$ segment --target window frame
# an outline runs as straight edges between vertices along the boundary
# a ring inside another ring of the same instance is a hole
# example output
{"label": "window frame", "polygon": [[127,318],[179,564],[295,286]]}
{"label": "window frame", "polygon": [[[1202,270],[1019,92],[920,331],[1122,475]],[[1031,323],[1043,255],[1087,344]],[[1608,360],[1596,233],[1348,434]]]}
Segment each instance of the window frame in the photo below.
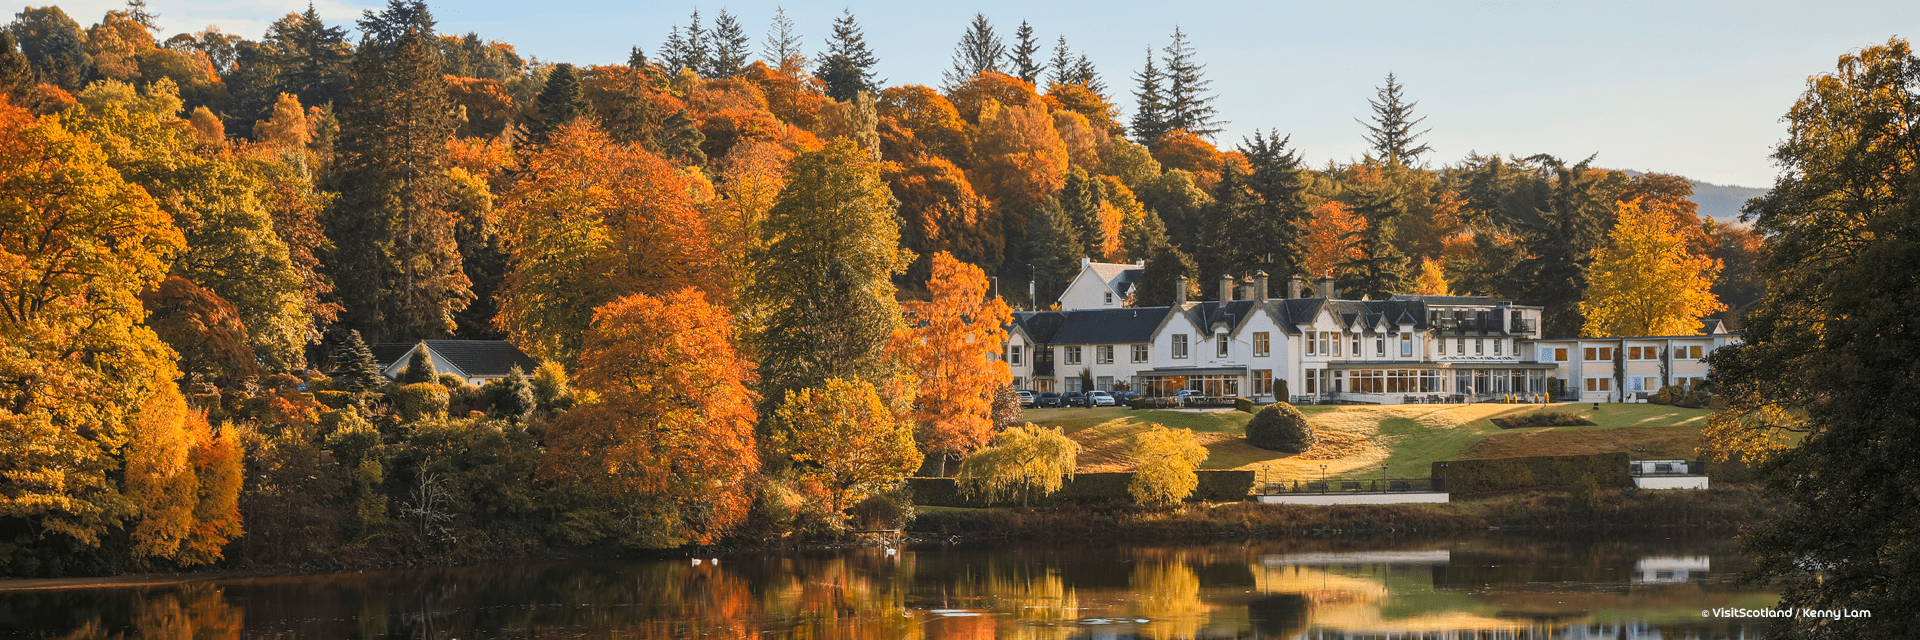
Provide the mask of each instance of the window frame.
{"label": "window frame", "polygon": [[1411,333],[1401,333],[1401,357],[1412,357],[1413,345]]}
{"label": "window frame", "polygon": [[1064,349],[1064,364],[1069,365],[1078,365],[1083,363],[1083,354],[1080,346],[1066,346]]}
{"label": "window frame", "polygon": [[1225,333],[1217,334],[1216,343],[1217,341],[1217,358],[1227,358],[1230,354],[1230,339],[1229,335]]}
{"label": "window frame", "polygon": [[1095,364],[1112,364],[1114,356],[1113,345],[1099,345],[1095,347]]}
{"label": "window frame", "polygon": [[1171,334],[1170,341],[1170,354],[1172,359],[1188,359],[1189,355],[1188,334]]}
{"label": "window frame", "polygon": [[1266,357],[1270,355],[1271,349],[1271,340],[1269,332],[1253,332],[1252,337],[1252,345],[1253,357]]}
{"label": "window frame", "polygon": [[1130,355],[1132,363],[1147,363],[1150,359],[1150,348],[1148,344],[1133,344]]}
{"label": "window frame", "polygon": [[1023,366],[1022,357],[1022,345],[1008,345],[1008,355],[1009,363],[1014,366]]}

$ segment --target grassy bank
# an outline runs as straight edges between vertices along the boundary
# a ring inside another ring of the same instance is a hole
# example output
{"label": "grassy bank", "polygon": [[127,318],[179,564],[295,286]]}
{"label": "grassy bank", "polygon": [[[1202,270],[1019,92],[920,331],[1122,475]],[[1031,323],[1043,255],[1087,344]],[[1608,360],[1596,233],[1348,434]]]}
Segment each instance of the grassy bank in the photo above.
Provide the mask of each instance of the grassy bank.
{"label": "grassy bank", "polygon": [[[1135,461],[1128,455],[1126,439],[1154,424],[1192,429],[1211,455],[1202,468],[1254,470],[1273,480],[1316,480],[1324,473],[1329,479],[1367,479],[1380,477],[1383,461],[1391,478],[1426,477],[1433,461],[1463,458],[1605,453],[1646,448],[1645,456],[1692,458],[1699,444],[1698,431],[1710,411],[1649,404],[1582,404],[1545,405],[1376,405],[1299,407],[1321,434],[1322,444],[1298,456],[1255,448],[1244,442],[1244,427],[1251,415],[1237,411],[1189,412],[1119,409],[1040,409],[1027,411],[1027,419],[1041,425],[1059,427],[1084,448],[1079,467],[1080,472],[1132,471]],[[1490,418],[1519,416],[1542,411],[1571,412],[1595,424],[1591,426],[1503,430],[1491,423]]]}
{"label": "grassy bank", "polygon": [[1169,511],[1126,506],[1037,509],[1006,508],[974,509],[926,507],[908,531],[928,537],[1040,539],[1162,539],[1209,536],[1269,537],[1338,536],[1412,532],[1447,533],[1504,529],[1568,529],[1603,530],[1660,527],[1692,527],[1730,530],[1760,521],[1771,504],[1756,486],[1744,485],[1703,491],[1648,491],[1633,489],[1601,489],[1596,507],[1583,509],[1563,491],[1521,491],[1487,495],[1445,504],[1306,506],[1249,503],[1193,504]]}

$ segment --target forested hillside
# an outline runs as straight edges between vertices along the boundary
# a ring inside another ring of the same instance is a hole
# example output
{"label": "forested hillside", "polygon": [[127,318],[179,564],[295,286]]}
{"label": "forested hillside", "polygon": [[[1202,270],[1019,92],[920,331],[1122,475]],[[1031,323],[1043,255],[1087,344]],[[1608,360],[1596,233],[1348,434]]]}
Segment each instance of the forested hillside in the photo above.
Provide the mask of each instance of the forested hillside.
{"label": "forested hillside", "polygon": [[[1494,295],[1547,308],[1545,336],[1611,331],[1588,311],[1621,302],[1589,293],[1596,276],[1623,300],[1693,289],[1708,303],[1672,308],[1683,324],[1759,297],[1760,236],[1699,216],[1685,178],[1630,174],[1528,148],[1431,167],[1413,92],[1388,74],[1361,129],[1373,152],[1358,162],[1312,167],[1290,148],[1284,121],[1242,140],[1219,139],[1220,123],[1202,49],[1178,29],[1136,69],[1099,70],[1065,38],[1024,23],[1007,34],[984,15],[965,26],[942,86],[890,85],[871,71],[878,57],[850,11],[810,35],[777,13],[760,39],[726,10],[673,27],[666,43],[634,47],[626,65],[580,65],[544,60],[478,34],[440,34],[425,3],[397,0],[351,24],[325,24],[313,10],[284,16],[256,39],[212,29],[158,39],[141,1],[85,25],[53,6],[21,10],[0,39],[0,425],[0,568],[47,575],[216,562],[304,563],[405,556],[460,558],[562,544],[665,547],[841,528],[897,506],[896,482],[929,455],[962,457],[1010,421],[994,331],[962,344],[929,336],[1007,314],[1008,305],[979,305],[996,279],[1011,308],[1047,307],[1087,259],[1148,264],[1137,304],[1166,304],[1179,274],[1196,285],[1223,274],[1334,275],[1353,296],[1408,292]],[[366,345],[440,338],[507,339],[542,362],[540,369],[478,388],[417,362],[398,383],[380,377]],[[833,455],[850,447],[881,453],[860,461]],[[1679,271],[1634,266],[1671,256]]]}

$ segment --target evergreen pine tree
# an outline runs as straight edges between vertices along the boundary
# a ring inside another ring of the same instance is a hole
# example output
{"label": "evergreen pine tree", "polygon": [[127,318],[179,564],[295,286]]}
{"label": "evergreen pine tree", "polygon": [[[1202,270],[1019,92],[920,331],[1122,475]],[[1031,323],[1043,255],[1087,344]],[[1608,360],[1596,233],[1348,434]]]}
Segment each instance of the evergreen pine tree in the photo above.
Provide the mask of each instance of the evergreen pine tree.
{"label": "evergreen pine tree", "polygon": [[774,67],[783,71],[790,71],[805,68],[807,60],[801,52],[802,38],[795,30],[796,24],[784,14],[783,8],[777,7],[772,23],[763,42],[762,55],[763,59]]}
{"label": "evergreen pine tree", "polygon": [[738,76],[745,70],[749,59],[749,39],[735,17],[722,9],[714,22],[711,46],[712,54],[708,60],[708,65],[704,75],[710,78],[726,78]]}
{"label": "evergreen pine tree", "polygon": [[984,14],[976,13],[966,32],[956,48],[952,61],[952,67],[943,76],[946,86],[950,89],[966,82],[981,73],[990,71],[997,72],[1002,58],[1006,55],[1006,48]]}
{"label": "evergreen pine tree", "polygon": [[1047,66],[1033,57],[1041,51],[1029,23],[1023,20],[1016,32],[1016,43],[1007,54],[1012,74],[1027,82],[1037,84],[1040,80],[1040,75]]}
{"label": "evergreen pine tree", "polygon": [[1051,58],[1045,67],[1051,69],[1048,82],[1056,84],[1073,84],[1073,78],[1072,73],[1075,60],[1063,34],[1058,38]]}
{"label": "evergreen pine tree", "polygon": [[[1217,186],[1214,201],[1203,209],[1197,251],[1205,274],[1236,274],[1249,273],[1256,269],[1254,255],[1264,248],[1250,241],[1246,234],[1259,213],[1257,198],[1247,186],[1246,177],[1234,163],[1227,163]],[[1210,295],[1216,292],[1206,291]]]}
{"label": "evergreen pine tree", "polygon": [[1137,106],[1131,121],[1131,127],[1135,140],[1145,146],[1152,147],[1174,127],[1169,121],[1168,103],[1163,88],[1164,78],[1154,60],[1149,47],[1144,68],[1134,75],[1138,89],[1134,92]]}
{"label": "evergreen pine tree", "polygon": [[706,164],[707,158],[701,146],[705,141],[704,133],[698,129],[697,124],[685,109],[681,109],[667,119],[662,125],[659,140],[661,155],[677,162],[684,166],[700,166]]}
{"label": "evergreen pine tree", "polygon": [[1085,245],[1077,226],[1056,200],[1049,200],[1030,216],[1025,245],[1025,262],[1030,266],[1036,299],[1034,303],[1036,308],[1046,308],[1054,302],[1080,270],[1079,260],[1086,256]]}
{"label": "evergreen pine tree", "polygon": [[161,15],[149,12],[146,0],[127,0],[125,13],[129,20],[144,27],[149,31],[157,34],[161,31],[155,22]]}
{"label": "evergreen pine tree", "polygon": [[1195,61],[1193,49],[1180,29],[1176,27],[1171,42],[1163,51],[1167,86],[1164,102],[1164,119],[1169,130],[1181,129],[1202,137],[1209,137],[1220,131],[1225,121],[1217,120],[1216,110],[1212,105],[1214,98],[1207,89],[1211,81],[1203,76],[1204,66]]}
{"label": "evergreen pine tree", "polygon": [[1310,217],[1310,210],[1303,198],[1307,183],[1302,175],[1302,165],[1297,153],[1288,149],[1289,140],[1271,132],[1265,135],[1257,131],[1251,140],[1244,139],[1239,150],[1251,166],[1244,182],[1254,198],[1253,209],[1240,232],[1244,242],[1252,248],[1247,269],[1264,270],[1277,278],[1305,274],[1300,259],[1306,250],[1303,234]]}
{"label": "evergreen pine tree", "polygon": [[[363,53],[370,48],[381,53],[390,53],[393,48],[409,38],[409,34],[418,34],[428,42],[437,66],[438,58],[437,47],[430,46],[437,40],[435,29],[436,22],[422,0],[389,0],[385,10],[377,12],[371,9],[364,10],[362,18],[358,22],[362,35],[361,49]],[[317,13],[312,24],[317,25]]]}
{"label": "evergreen pine tree", "polygon": [[[426,34],[411,29],[391,44],[366,40],[356,58],[356,73],[338,112],[340,125],[331,187],[342,195],[333,203],[326,225],[335,249],[329,263],[347,324],[380,339],[444,336],[456,328],[452,314],[465,307],[472,295],[462,265],[449,206],[454,186],[449,177],[447,143],[456,128],[445,80]],[[379,25],[409,19],[430,22],[430,18],[403,13],[361,22],[368,34],[383,33]],[[402,9],[414,6],[395,2]]]}
{"label": "evergreen pine tree", "polygon": [[1198,270],[1191,257],[1176,247],[1163,234],[1148,238],[1149,248],[1145,258],[1146,264],[1134,287],[1134,307],[1170,306],[1174,300],[1178,278],[1185,276],[1187,280],[1187,295],[1189,300],[1197,299],[1199,290]]}
{"label": "evergreen pine tree", "polygon": [[15,38],[9,30],[0,28],[0,96],[4,96],[17,106],[23,102],[35,85],[31,65],[25,55],[19,51]]}
{"label": "evergreen pine tree", "polygon": [[1059,199],[1061,208],[1071,222],[1081,242],[1081,254],[1096,259],[1103,258],[1102,241],[1105,234],[1100,217],[1100,208],[1105,199],[1101,182],[1092,178],[1082,169],[1074,167],[1066,178]]}
{"label": "evergreen pine tree", "polygon": [[332,354],[333,370],[333,377],[342,380],[350,391],[360,392],[376,388],[384,381],[380,368],[370,349],[357,330],[349,330],[336,338]]}
{"label": "evergreen pine tree", "polygon": [[80,26],[56,6],[27,7],[16,15],[16,20],[6,27],[17,37],[21,50],[35,71],[38,82],[52,84],[73,93],[78,93],[92,74],[92,59],[87,49],[88,37]]}
{"label": "evergreen pine tree", "polygon": [[630,48],[629,58],[627,62],[627,66],[633,69],[640,70],[646,68],[650,63],[641,47],[635,46]]}
{"label": "evergreen pine tree", "polygon": [[1361,122],[1369,131],[1364,137],[1372,149],[1375,157],[1389,164],[1408,166],[1415,162],[1419,156],[1432,150],[1428,145],[1419,142],[1419,138],[1430,130],[1413,131],[1426,117],[1412,118],[1412,110],[1418,102],[1404,102],[1396,77],[1390,72],[1386,78],[1386,85],[1377,89],[1377,98],[1368,101],[1374,113],[1372,124]]}
{"label": "evergreen pine tree", "polygon": [[657,55],[666,66],[669,73],[675,73],[682,68],[689,68],[689,61],[692,57],[688,49],[687,40],[682,36],[679,25],[672,25],[667,39],[658,50]]}
{"label": "evergreen pine tree", "polygon": [[529,121],[529,133],[535,142],[544,143],[555,130],[580,117],[592,117],[594,108],[585,97],[576,69],[572,64],[561,63],[554,66],[542,91],[536,99],[538,117]]}
{"label": "evergreen pine tree", "polygon": [[843,16],[834,20],[827,51],[819,54],[819,66],[814,75],[826,85],[826,95],[838,101],[850,101],[861,91],[877,94],[884,80],[876,80],[872,68],[878,61],[867,47],[861,30],[850,10],[843,10]]}
{"label": "evergreen pine tree", "polygon": [[678,26],[671,28],[669,38],[661,47],[659,56],[667,66],[668,75],[676,74],[681,68],[690,69],[697,74],[704,74],[710,70],[712,54],[707,32],[701,23],[699,12],[696,8],[691,14],[690,23],[683,32]]}
{"label": "evergreen pine tree", "polygon": [[1078,57],[1074,64],[1070,77],[1074,83],[1084,86],[1094,93],[1105,98],[1107,90],[1104,84],[1100,79],[1096,69],[1086,54],[1082,53]]}
{"label": "evergreen pine tree", "polygon": [[1409,258],[1396,247],[1391,240],[1393,225],[1391,221],[1379,221],[1354,234],[1359,255],[1341,264],[1340,289],[1352,295],[1366,295],[1378,300],[1394,293],[1411,291],[1413,277]]}
{"label": "evergreen pine tree", "polygon": [[493,388],[488,394],[493,413],[517,422],[525,420],[538,406],[537,394],[522,369],[515,365],[506,377],[486,385]]}
{"label": "evergreen pine tree", "polygon": [[398,382],[406,384],[437,382],[438,375],[425,342],[421,341],[411,353],[408,364],[399,377]]}

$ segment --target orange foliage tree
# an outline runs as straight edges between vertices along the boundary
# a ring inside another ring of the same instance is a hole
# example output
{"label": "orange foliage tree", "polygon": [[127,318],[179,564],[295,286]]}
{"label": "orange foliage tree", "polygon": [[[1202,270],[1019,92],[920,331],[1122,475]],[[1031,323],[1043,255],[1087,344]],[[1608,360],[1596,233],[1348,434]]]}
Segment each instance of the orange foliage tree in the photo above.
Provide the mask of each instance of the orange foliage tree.
{"label": "orange foliage tree", "polygon": [[1193,174],[1195,183],[1201,190],[1210,192],[1220,180],[1226,158],[1215,146],[1198,136],[1183,130],[1176,130],[1168,133],[1154,144],[1151,151],[1154,158],[1166,169],[1183,169]]}
{"label": "orange foliage tree", "polygon": [[906,85],[886,88],[875,105],[877,113],[884,123],[888,121],[913,139],[925,152],[935,154],[963,168],[971,165],[970,123],[962,119],[954,104],[931,88],[920,85]]}
{"label": "orange foliage tree", "polygon": [[178,368],[184,373],[204,375],[216,379],[237,379],[249,377],[256,372],[255,355],[247,343],[247,330],[234,305],[214,293],[178,276],[169,276],[155,287],[141,294],[141,301],[149,314],[146,324],[175,350]]}
{"label": "orange foliage tree", "polygon": [[615,536],[628,546],[658,548],[713,543],[744,518],[752,498],[743,481],[759,467],[753,437],[755,419],[752,365],[733,350],[730,313],[695,289],[684,289],[662,296],[630,295],[597,309],[579,364],[578,385],[599,394],[599,401],[566,412],[550,427],[537,476],[547,481],[583,488],[599,498],[565,515],[563,529],[578,544]]}
{"label": "orange foliage tree", "polygon": [[994,226],[987,203],[980,198],[959,168],[943,158],[932,156],[918,156],[910,164],[886,163],[884,174],[899,205],[902,245],[919,256],[908,268],[908,280],[917,282],[930,276],[933,253],[949,253],[961,261],[976,264],[998,265],[1001,259],[1004,241],[999,229]]}
{"label": "orange foliage tree", "polygon": [[1598,337],[1631,336],[1691,335],[1698,330],[1702,316],[1725,308],[1710,290],[1720,266],[1709,256],[1693,252],[1672,211],[1658,201],[1638,200],[1618,203],[1617,221],[1609,236],[1610,244],[1595,249],[1585,297],[1578,307],[1585,318],[1584,335]]}
{"label": "orange foliage tree", "polygon": [[1302,264],[1311,279],[1332,274],[1339,264],[1364,256],[1358,244],[1358,235],[1367,229],[1367,221],[1354,212],[1350,206],[1337,201],[1328,201],[1313,209],[1307,223],[1307,235],[1305,242],[1307,253],[1302,259]]}
{"label": "orange foliage tree", "polygon": [[974,147],[976,162],[973,184],[1005,213],[1005,228],[1024,229],[1027,222],[1023,214],[1036,209],[1063,186],[1069,163],[1069,154],[1044,106],[1035,101],[1024,104],[1003,105],[990,99],[981,106],[980,124]]}
{"label": "orange foliage tree", "polygon": [[656,155],[634,146],[615,143],[590,123],[577,120],[557,130],[549,143],[525,159],[519,180],[504,197],[499,212],[510,269],[501,291],[502,305],[495,322],[523,348],[540,358],[571,364],[580,354],[582,337],[597,307],[635,292],[657,294],[693,286],[721,301],[730,299],[722,259],[715,254],[707,220],[696,198],[704,189],[700,182],[679,172]]}
{"label": "orange foliage tree", "polygon": [[1065,84],[1049,82],[1046,94],[1043,98],[1054,112],[1069,111],[1083,116],[1093,126],[1111,136],[1124,135],[1125,131],[1118,118],[1118,108],[1111,102],[1082,84],[1074,83]]}
{"label": "orange foliage tree", "polygon": [[923,452],[945,458],[962,456],[986,443],[993,433],[992,404],[996,391],[1011,381],[1009,365],[997,357],[1006,337],[1005,326],[1011,322],[1011,310],[1001,298],[988,296],[988,280],[982,270],[941,251],[932,258],[932,276],[928,284],[931,300],[905,303],[907,327],[896,334],[892,347],[919,378],[913,417],[918,425],[917,440]]}

